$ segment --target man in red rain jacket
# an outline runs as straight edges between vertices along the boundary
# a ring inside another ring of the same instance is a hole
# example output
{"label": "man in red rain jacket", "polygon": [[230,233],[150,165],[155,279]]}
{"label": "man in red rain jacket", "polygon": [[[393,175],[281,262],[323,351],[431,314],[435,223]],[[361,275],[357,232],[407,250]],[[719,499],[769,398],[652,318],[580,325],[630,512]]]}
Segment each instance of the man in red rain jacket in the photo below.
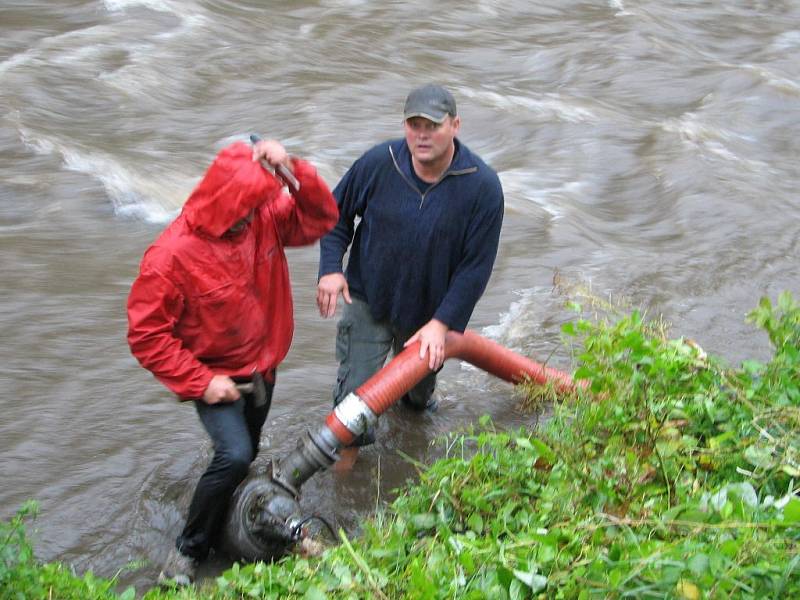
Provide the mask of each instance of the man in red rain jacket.
{"label": "man in red rain jacket", "polygon": [[[289,157],[280,142],[265,139],[252,146],[237,142],[222,150],[187,200],[182,211],[145,253],[128,299],[128,341],[136,360],[182,400],[193,400],[200,420],[213,441],[214,457],[195,488],[186,523],[158,579],[188,585],[194,578],[197,562],[205,558],[219,531],[232,493],[246,475],[258,449],[261,430],[269,409],[276,368],[288,352],[293,332],[293,312],[289,276],[284,247],[312,244],[337,224],[338,208],[328,187],[309,162]],[[262,166],[261,159],[273,167],[287,166],[299,183],[299,189],[286,193],[283,182]],[[240,393],[235,384],[245,381],[262,386],[260,392]]]}

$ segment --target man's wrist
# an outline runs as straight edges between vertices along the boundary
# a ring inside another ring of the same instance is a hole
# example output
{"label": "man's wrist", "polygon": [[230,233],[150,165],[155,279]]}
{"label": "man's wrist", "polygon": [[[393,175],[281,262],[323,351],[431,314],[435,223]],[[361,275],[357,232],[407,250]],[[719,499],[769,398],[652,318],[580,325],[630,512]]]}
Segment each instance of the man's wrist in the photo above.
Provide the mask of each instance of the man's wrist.
{"label": "man's wrist", "polygon": [[450,330],[450,328],[446,323],[435,317],[431,319],[430,324],[434,324],[445,332],[445,333]]}
{"label": "man's wrist", "polygon": [[324,277],[328,276],[329,275],[337,274],[344,275],[343,271],[340,267],[339,269],[333,269],[329,270],[325,269],[320,271],[318,277],[318,281]]}

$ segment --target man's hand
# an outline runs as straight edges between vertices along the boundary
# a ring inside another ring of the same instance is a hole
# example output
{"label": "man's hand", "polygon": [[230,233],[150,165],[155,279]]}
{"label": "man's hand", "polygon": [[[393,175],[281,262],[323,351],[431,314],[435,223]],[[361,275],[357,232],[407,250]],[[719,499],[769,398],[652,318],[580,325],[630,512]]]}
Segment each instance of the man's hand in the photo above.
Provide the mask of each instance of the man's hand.
{"label": "man's hand", "polygon": [[317,297],[317,304],[319,309],[320,315],[326,318],[334,316],[339,293],[341,293],[344,300],[347,304],[351,304],[352,302],[349,292],[349,287],[343,273],[331,273],[321,277],[318,284]]}
{"label": "man's hand", "polygon": [[255,162],[263,160],[270,166],[274,168],[279,165],[283,165],[292,172],[292,166],[288,154],[282,144],[275,140],[261,140],[254,144],[253,149],[252,160]]}
{"label": "man's hand", "polygon": [[424,359],[426,352],[429,354],[428,365],[431,370],[435,371],[442,367],[445,357],[445,337],[449,327],[436,319],[432,319],[420,329],[405,342],[404,347],[407,347],[418,341],[420,342],[420,359]]}
{"label": "man's hand", "polygon": [[235,382],[229,377],[225,375],[214,375],[203,395],[203,401],[207,404],[212,405],[222,403],[229,403],[238,400],[241,396],[235,385]]}

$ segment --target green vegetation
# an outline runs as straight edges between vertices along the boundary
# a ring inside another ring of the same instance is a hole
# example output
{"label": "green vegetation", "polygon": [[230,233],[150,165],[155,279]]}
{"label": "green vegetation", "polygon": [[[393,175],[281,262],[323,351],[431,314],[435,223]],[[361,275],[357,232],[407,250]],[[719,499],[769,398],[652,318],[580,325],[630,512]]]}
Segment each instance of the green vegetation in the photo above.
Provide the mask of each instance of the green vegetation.
{"label": "green vegetation", "polygon": [[[795,495],[800,464],[800,306],[785,292],[774,305],[765,297],[747,319],[767,332],[775,352],[768,363],[749,361],[737,369],[729,369],[688,340],[666,338],[662,324],[649,322],[638,313],[573,320],[562,328],[574,345],[578,367],[575,376],[588,381],[588,390],[557,402],[551,419],[537,431],[495,432],[485,419],[480,430],[447,437],[445,458],[422,470],[418,481],[369,522],[358,541],[345,538],[318,558],[288,557],[276,564],[237,565],[199,590],[150,590],[145,598],[302,598],[306,599],[411,598],[774,598],[800,597],[800,499]],[[3,598],[109,598],[109,584],[87,575],[80,580],[60,565],[37,565],[21,531],[26,509],[0,530],[0,588]],[[550,395],[528,385],[528,406]]]}

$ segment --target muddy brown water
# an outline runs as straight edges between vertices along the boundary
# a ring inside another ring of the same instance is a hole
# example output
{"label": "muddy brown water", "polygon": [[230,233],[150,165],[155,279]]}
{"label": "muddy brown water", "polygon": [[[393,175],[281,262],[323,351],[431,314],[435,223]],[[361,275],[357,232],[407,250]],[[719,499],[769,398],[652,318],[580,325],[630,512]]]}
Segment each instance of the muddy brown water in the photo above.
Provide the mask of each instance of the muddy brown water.
{"label": "muddy brown water", "polygon": [[[569,370],[571,358],[559,339],[564,297],[553,291],[555,274],[585,283],[599,296],[621,296],[672,323],[673,336],[685,335],[732,363],[770,355],[766,337],[743,320],[760,296],[798,290],[798,216],[800,113],[800,5],[795,2],[539,2],[478,0],[468,7],[458,2],[327,0],[290,2],[151,0],[4,2],[0,9],[0,391],[0,518],[9,519],[27,498],[41,503],[34,536],[37,556],[110,577],[131,560],[144,565],[121,575],[121,582],[146,588],[181,524],[189,494],[208,457],[208,445],[191,406],[180,406],[132,359],[125,341],[125,299],[142,252],[175,213],[219,147],[254,132],[280,138],[290,150],[313,161],[332,186],[361,152],[384,138],[401,134],[400,110],[408,88],[434,79],[452,87],[463,119],[461,139],[498,170],[506,195],[506,216],[496,270],[470,326],[518,352]],[[350,474],[320,473],[304,487],[304,503],[351,531],[416,470],[400,453],[424,460],[435,437],[467,427],[488,413],[500,427],[535,426],[536,417],[519,413],[511,386],[452,360],[440,375],[441,409],[428,417],[392,410],[381,422],[379,444],[364,453]],[[317,426],[328,412],[335,367],[333,344],[335,321],[319,318],[314,303],[318,249],[289,250],[297,324],[293,347],[281,370],[256,469],[290,449],[306,429]]]}

